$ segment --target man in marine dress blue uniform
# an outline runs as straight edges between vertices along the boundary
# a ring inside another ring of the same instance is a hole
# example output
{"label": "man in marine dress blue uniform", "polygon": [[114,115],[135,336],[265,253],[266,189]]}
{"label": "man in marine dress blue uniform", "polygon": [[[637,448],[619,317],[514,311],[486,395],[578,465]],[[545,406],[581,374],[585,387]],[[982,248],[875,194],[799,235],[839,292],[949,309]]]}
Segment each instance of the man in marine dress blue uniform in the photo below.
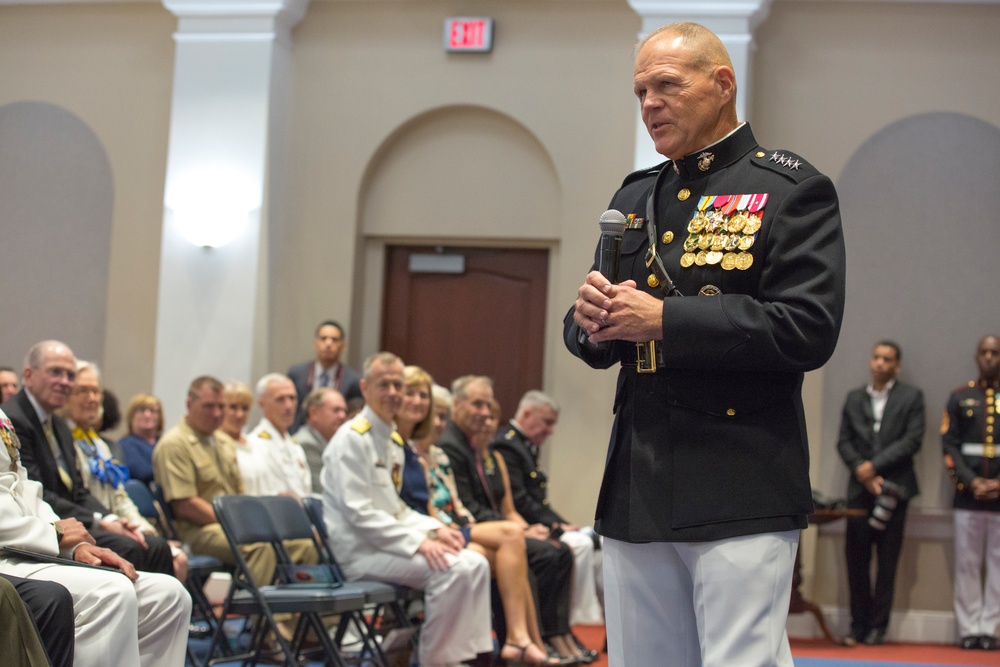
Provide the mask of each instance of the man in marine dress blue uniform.
{"label": "man in marine dress blue uniform", "polygon": [[832,182],[795,154],[762,148],[736,113],[736,82],[729,56],[718,37],[697,24],[672,24],[655,31],[638,46],[633,80],[644,123],[666,164],[629,176],[610,204],[627,216],[617,285],[592,268],[565,322],[564,339],[570,351],[596,369],[621,364],[614,406],[615,418],[594,528],[605,537],[605,602],[611,667],[660,664],[667,655],[673,667],[783,666],[792,664],[785,628],[798,535],[812,509],[805,422],[801,397],[802,373],[823,366],[834,350],[843,314],[845,257],[838,201]]}
{"label": "man in marine dress blue uniform", "polygon": [[990,335],[982,338],[977,347],[976,360],[980,374],[978,379],[953,391],[948,401],[941,428],[945,463],[956,489],[953,501],[955,556],[954,609],[962,649],[997,650],[1000,631],[1000,453],[996,441],[996,417],[1000,412],[997,394],[1000,389],[1000,338]]}

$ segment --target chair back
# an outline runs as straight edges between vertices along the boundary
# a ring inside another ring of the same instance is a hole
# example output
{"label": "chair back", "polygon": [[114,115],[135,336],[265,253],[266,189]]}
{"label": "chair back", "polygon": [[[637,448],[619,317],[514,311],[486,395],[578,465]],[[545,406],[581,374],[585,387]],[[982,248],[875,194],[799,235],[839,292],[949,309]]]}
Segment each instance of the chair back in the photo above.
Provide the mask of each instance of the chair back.
{"label": "chair back", "polygon": [[128,495],[142,516],[147,519],[154,521],[159,521],[159,516],[152,493],[144,482],[136,479],[129,479],[123,484]]}
{"label": "chair back", "polygon": [[155,481],[150,481],[147,488],[152,495],[154,506],[157,512],[159,525],[162,535],[168,539],[178,539],[177,532],[174,524],[175,518],[171,506],[165,499],[162,487]]}
{"label": "chair back", "polygon": [[327,562],[333,566],[338,573],[340,573],[340,568],[333,551],[331,541],[325,523],[323,513],[324,513],[322,501],[314,497],[308,497],[303,499],[303,506],[304,510],[316,532],[319,537],[319,544],[321,557]]}

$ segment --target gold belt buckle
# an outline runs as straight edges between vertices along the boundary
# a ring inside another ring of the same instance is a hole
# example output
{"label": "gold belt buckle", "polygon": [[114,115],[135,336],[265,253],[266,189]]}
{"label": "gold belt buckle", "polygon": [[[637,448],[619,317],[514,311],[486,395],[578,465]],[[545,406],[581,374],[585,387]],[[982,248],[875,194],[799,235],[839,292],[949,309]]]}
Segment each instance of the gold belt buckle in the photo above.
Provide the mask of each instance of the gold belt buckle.
{"label": "gold belt buckle", "polygon": [[656,341],[650,341],[646,342],[636,342],[637,364],[637,373],[654,373],[657,371],[656,354]]}

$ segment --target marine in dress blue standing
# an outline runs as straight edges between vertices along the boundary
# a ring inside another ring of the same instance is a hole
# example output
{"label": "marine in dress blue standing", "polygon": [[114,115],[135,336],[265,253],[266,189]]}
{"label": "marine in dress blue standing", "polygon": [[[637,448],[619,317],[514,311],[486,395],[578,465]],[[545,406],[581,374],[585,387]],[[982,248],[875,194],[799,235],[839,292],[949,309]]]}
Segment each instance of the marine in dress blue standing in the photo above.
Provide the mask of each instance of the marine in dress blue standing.
{"label": "marine in dress blue standing", "polygon": [[634,83],[645,125],[666,163],[629,175],[609,205],[626,216],[618,285],[591,269],[564,324],[567,349],[594,368],[620,367],[613,407],[615,417],[596,514],[596,530],[605,537],[605,577],[610,665],[656,664],[666,654],[677,656],[672,665],[791,665],[784,625],[798,534],[812,508],[805,421],[801,396],[803,373],[821,367],[834,352],[844,308],[845,252],[837,197],[832,181],[796,153],[759,145],[748,124],[736,120],[736,78],[724,46],[710,31],[694,24],[672,24],[652,34],[637,50]]}

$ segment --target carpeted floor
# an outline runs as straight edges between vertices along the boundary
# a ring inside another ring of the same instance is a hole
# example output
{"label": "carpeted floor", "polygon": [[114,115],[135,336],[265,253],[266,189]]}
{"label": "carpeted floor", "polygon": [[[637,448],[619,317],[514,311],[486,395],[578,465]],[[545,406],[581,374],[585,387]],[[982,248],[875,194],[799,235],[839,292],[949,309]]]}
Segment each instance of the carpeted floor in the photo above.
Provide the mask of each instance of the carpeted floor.
{"label": "carpeted floor", "polygon": [[[1000,652],[965,651],[951,645],[889,643],[882,646],[840,647],[821,639],[791,639],[791,646],[796,667],[923,667],[930,665],[941,667],[1000,667]],[[600,651],[604,647],[605,631],[603,626],[574,626],[573,631],[587,647]],[[208,641],[192,640],[191,645],[200,662]],[[607,655],[601,651],[598,661],[592,663],[592,667],[607,667]],[[668,660],[661,665],[647,667],[671,667]]]}
{"label": "carpeted floor", "polygon": [[[919,667],[929,665],[941,667],[1000,667],[1000,652],[970,651],[961,650],[957,646],[934,644],[903,644],[891,643],[880,646],[858,646],[852,648],[837,646],[820,639],[791,639],[791,645],[796,667]],[[574,632],[587,646],[598,650],[603,647],[605,634],[603,626],[576,626]],[[604,653],[591,667],[607,667],[607,657]],[[662,667],[670,667],[665,661]]]}

